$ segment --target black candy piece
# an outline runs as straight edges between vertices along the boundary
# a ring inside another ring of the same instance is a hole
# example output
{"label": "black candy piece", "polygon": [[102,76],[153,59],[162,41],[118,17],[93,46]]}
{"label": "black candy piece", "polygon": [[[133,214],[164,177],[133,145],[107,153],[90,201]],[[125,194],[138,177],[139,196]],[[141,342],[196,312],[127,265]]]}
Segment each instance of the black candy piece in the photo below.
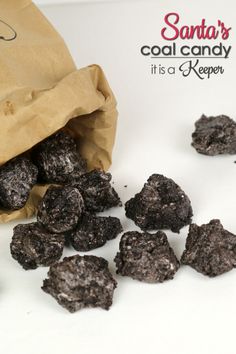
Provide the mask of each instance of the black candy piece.
{"label": "black candy piece", "polygon": [[168,229],[172,230],[174,232],[178,232],[185,225],[190,224],[192,215],[192,209],[190,201],[186,194],[183,191],[173,180],[159,174],[153,174],[148,180],[141,191],[128,201],[125,203],[126,216],[131,219],[143,230]]}
{"label": "black candy piece", "polygon": [[121,202],[119,197],[117,193],[111,185],[110,181],[112,177],[110,173],[106,173],[102,171],[98,170],[93,170],[80,177],[74,185],[78,188],[82,195],[85,203],[86,210],[92,212],[101,212],[107,209],[117,206],[121,206]]}
{"label": "black candy piece", "polygon": [[70,312],[74,312],[86,307],[99,307],[108,310],[112,304],[113,294],[118,283],[113,278],[108,268],[108,263],[104,258],[93,256],[84,256],[76,255],[74,256],[64,258],[62,262],[57,263],[50,267],[48,274],[48,279],[44,280],[42,289],[47,293],[54,297],[58,303]]}
{"label": "black candy piece", "polygon": [[200,226],[193,224],[190,225],[188,236],[186,242],[186,248],[182,255],[181,262],[192,267],[197,271],[207,276],[212,277],[228,272],[236,266],[236,236],[223,228],[222,224],[217,220],[211,220],[208,224],[204,224]]}
{"label": "black candy piece", "polygon": [[223,115],[218,116],[214,117],[207,117],[204,114],[195,124],[195,130],[192,136],[192,145],[199,153],[212,156],[220,154],[236,154],[236,122],[235,122],[227,116]]}
{"label": "black candy piece", "polygon": [[82,158],[77,149],[76,143],[72,137],[68,134],[63,131],[61,131],[51,136],[39,144],[37,146],[34,150],[32,155],[35,163],[38,167],[39,171],[39,178],[42,182],[55,183],[67,183],[71,181],[75,180],[82,174],[86,172],[86,161]]}
{"label": "black candy piece", "polygon": [[24,207],[29,197],[31,189],[35,185],[37,181],[38,169],[28,158],[21,156],[22,157],[17,157],[11,160],[5,164],[0,168],[0,205],[5,208],[12,210],[16,210],[20,209]]}
{"label": "black candy piece", "polygon": [[77,251],[86,252],[102,246],[109,240],[116,238],[117,235],[123,231],[122,226],[119,219],[115,217],[101,217],[97,216],[87,213],[85,213],[80,220],[75,230],[72,231],[69,238],[72,245]]}
{"label": "black candy piece", "polygon": [[13,237],[10,246],[11,253],[13,258],[26,270],[35,269],[39,266],[50,266],[61,258],[65,241],[64,235],[60,234],[51,234],[40,225],[37,223],[30,223],[15,226],[13,232]]}
{"label": "black candy piece", "polygon": [[169,245],[166,235],[161,230],[154,234],[131,231],[132,232],[127,232],[122,236],[119,247],[119,251],[115,257],[115,261],[117,268],[117,274],[130,277],[137,280],[149,283],[153,283],[162,282],[166,280],[173,279],[174,275],[179,268],[179,263],[172,249]]}
{"label": "black candy piece", "polygon": [[39,203],[37,218],[38,222],[51,232],[60,233],[72,230],[77,224],[82,214],[84,208],[84,204],[83,199],[78,189],[74,188],[70,186],[61,186],[59,187],[51,186],[47,191],[44,196],[40,204]]}

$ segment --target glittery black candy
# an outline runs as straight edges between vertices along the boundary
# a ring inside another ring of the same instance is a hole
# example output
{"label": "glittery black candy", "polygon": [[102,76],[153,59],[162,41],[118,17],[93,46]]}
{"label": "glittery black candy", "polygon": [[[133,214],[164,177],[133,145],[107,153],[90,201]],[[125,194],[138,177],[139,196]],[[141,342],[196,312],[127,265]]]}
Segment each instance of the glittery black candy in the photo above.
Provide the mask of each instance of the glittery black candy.
{"label": "glittery black candy", "polygon": [[31,189],[35,185],[37,181],[38,169],[28,158],[24,157],[18,157],[11,160],[1,167],[0,168],[0,206],[7,209],[14,210],[20,209],[25,206],[30,194]]}
{"label": "glittery black candy", "polygon": [[217,220],[211,220],[208,224],[204,224],[200,226],[193,224],[190,225],[189,232],[186,242],[186,248],[182,256],[181,261],[182,263],[190,266],[202,274],[212,277],[216,276],[229,271],[235,267],[236,267],[236,235],[235,235],[224,229],[220,221],[216,219]]}
{"label": "glittery black candy", "polygon": [[82,214],[84,208],[84,204],[83,199],[78,189],[70,186],[63,186],[59,187],[51,186],[47,191],[44,196],[38,208],[37,220],[47,229],[52,232],[61,233],[72,230],[77,224]]}
{"label": "glittery black candy", "polygon": [[121,275],[130,277],[137,280],[149,283],[153,283],[162,282],[173,278],[176,272],[179,268],[179,263],[172,249],[169,245],[166,235],[162,231],[158,231],[156,234],[142,233],[134,231],[126,232],[122,237],[120,242],[119,251],[115,257],[115,261],[117,268],[117,273]]}
{"label": "glittery black candy", "polygon": [[103,217],[92,215],[87,213],[82,216],[75,230],[71,231],[69,238],[72,245],[77,251],[85,252],[102,246],[109,240],[116,238],[117,235],[122,232],[122,226],[119,219],[115,217]]}
{"label": "glittery black candy", "polygon": [[82,174],[86,172],[86,162],[79,153],[76,144],[74,140],[71,136],[61,130],[60,132],[56,133],[37,145],[32,154],[33,160],[38,167],[39,171],[39,177],[42,182],[55,183],[67,183],[71,181],[75,180]]}
{"label": "glittery black candy", "polygon": [[64,258],[62,262],[57,263],[50,267],[48,274],[48,279],[45,278],[42,289],[47,293],[54,297],[58,303],[69,311],[74,312],[87,307],[99,307],[108,310],[112,304],[114,290],[116,289],[117,283],[113,278],[108,268],[108,263],[104,258],[93,256],[84,256],[77,255]]}
{"label": "glittery black candy", "polygon": [[213,117],[207,117],[204,114],[195,124],[195,130],[192,136],[192,145],[199,153],[212,156],[220,154],[236,154],[236,122],[224,115]]}
{"label": "glittery black candy", "polygon": [[148,230],[169,229],[177,233],[183,226],[190,224],[192,215],[192,210],[190,200],[180,187],[171,179],[159,174],[153,174],[144,185],[143,189],[125,204],[126,216],[131,219],[143,230]]}
{"label": "glittery black candy", "polygon": [[65,241],[64,235],[60,234],[51,234],[40,225],[37,223],[30,223],[28,224],[22,224],[15,226],[13,232],[13,237],[10,246],[12,257],[26,270],[30,269],[34,269],[40,266],[50,266],[61,258]]}
{"label": "glittery black candy", "polygon": [[102,171],[97,170],[93,170],[80,177],[74,185],[79,189],[83,197],[85,204],[86,210],[92,212],[101,212],[107,209],[117,206],[121,206],[121,202],[119,197],[117,193],[113,187],[112,187],[110,182],[112,177],[110,173],[106,173]]}

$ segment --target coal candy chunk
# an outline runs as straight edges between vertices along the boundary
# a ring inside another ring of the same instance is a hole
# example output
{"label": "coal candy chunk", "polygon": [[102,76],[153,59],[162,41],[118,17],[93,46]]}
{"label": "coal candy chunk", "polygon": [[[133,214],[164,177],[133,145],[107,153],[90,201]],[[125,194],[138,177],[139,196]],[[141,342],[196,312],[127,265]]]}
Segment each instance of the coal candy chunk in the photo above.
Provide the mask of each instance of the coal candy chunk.
{"label": "coal candy chunk", "polygon": [[80,177],[80,179],[74,184],[80,191],[83,197],[85,204],[86,210],[92,212],[101,212],[107,209],[117,206],[121,206],[121,202],[119,197],[117,193],[111,185],[111,179],[112,177],[110,173],[106,173],[102,171],[98,170],[93,170]]}
{"label": "coal candy chunk", "polygon": [[160,283],[166,280],[172,279],[179,268],[179,263],[172,249],[169,245],[166,235],[161,230],[154,234],[132,231],[124,234],[121,239],[118,252],[115,258],[115,262],[117,267],[117,274],[130,277],[137,280],[149,283]]}
{"label": "coal candy chunk", "polygon": [[84,208],[84,204],[83,199],[78,189],[70,186],[61,186],[59,187],[51,186],[47,191],[44,196],[40,204],[39,203],[37,218],[38,222],[51,232],[60,233],[72,230],[77,224],[82,214]]}
{"label": "coal candy chunk", "polygon": [[229,271],[236,266],[236,236],[223,228],[223,227],[219,220],[212,220],[207,224],[203,224],[201,227],[195,224],[191,224],[186,242],[186,246],[181,259],[182,263],[190,266],[199,272],[210,277],[213,277]]}
{"label": "coal candy chunk", "polygon": [[5,164],[0,168],[0,205],[4,208],[12,210],[16,210],[20,209],[25,206],[30,194],[31,189],[35,185],[37,181],[38,169],[28,158],[21,156],[22,157],[17,157],[11,160]]}
{"label": "coal candy chunk", "polygon": [[108,268],[108,263],[104,258],[93,256],[84,256],[77,255],[64,258],[62,262],[57,263],[50,267],[48,274],[48,279],[45,278],[42,289],[47,293],[54,297],[58,303],[69,311],[74,312],[87,307],[99,307],[108,310],[112,304],[114,290],[116,289],[117,283],[113,278]]}
{"label": "coal candy chunk", "polygon": [[85,213],[80,220],[75,230],[72,231],[69,238],[72,245],[77,251],[86,252],[102,246],[109,240],[114,239],[118,234],[122,232],[122,226],[119,219],[115,217],[101,217],[97,216],[87,213]]}
{"label": "coal candy chunk", "polygon": [[212,156],[220,154],[236,154],[236,122],[224,115],[213,117],[207,117],[203,115],[195,124],[195,130],[192,136],[192,145],[199,153]]}
{"label": "coal candy chunk", "polygon": [[55,183],[60,183],[64,184],[70,181],[76,180],[80,175],[86,172],[86,162],[79,153],[75,142],[73,138],[68,134],[63,131],[61,131],[51,136],[39,144],[38,145],[33,152],[33,161],[37,164],[39,171],[39,177],[42,182]]}
{"label": "coal candy chunk", "polygon": [[172,230],[174,232],[178,232],[185,225],[190,224],[192,215],[192,209],[190,201],[186,194],[183,191],[173,180],[159,174],[153,174],[144,185],[143,189],[125,204],[126,216],[134,221],[136,225],[140,227],[143,230],[168,229]]}
{"label": "coal candy chunk", "polygon": [[13,233],[13,237],[10,246],[11,253],[13,258],[26,270],[35,269],[39,266],[50,266],[61,258],[65,241],[64,235],[60,234],[56,234],[50,233],[42,227],[42,226],[35,222],[36,223],[22,224],[18,225],[14,228]]}

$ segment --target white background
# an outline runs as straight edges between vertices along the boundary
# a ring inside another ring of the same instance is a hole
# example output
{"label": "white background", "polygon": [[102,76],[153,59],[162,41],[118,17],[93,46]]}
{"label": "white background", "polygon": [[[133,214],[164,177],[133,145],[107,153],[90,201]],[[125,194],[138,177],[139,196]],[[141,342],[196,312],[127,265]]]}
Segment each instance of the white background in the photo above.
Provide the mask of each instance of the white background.
{"label": "white background", "polygon": [[[63,35],[79,67],[94,63],[100,64],[104,69],[119,103],[119,125],[112,169],[116,188],[124,202],[138,191],[151,173],[162,173],[172,178],[184,189],[191,199],[194,212],[194,221],[200,225],[214,218],[220,218],[225,227],[236,234],[236,168],[234,156],[209,157],[198,155],[190,145],[194,122],[203,112],[208,115],[227,114],[236,120],[235,89],[235,47],[228,61],[209,60],[201,61],[205,65],[225,65],[225,75],[202,81],[195,77],[183,78],[179,75],[171,77],[151,76],[149,72],[151,59],[143,58],[139,53],[140,46],[147,43],[159,44],[164,15],[170,11],[179,11],[184,22],[197,23],[204,17],[212,24],[220,18],[233,27],[235,23],[235,0],[224,2],[217,0],[201,0],[189,3],[185,0],[168,1],[98,4],[86,4],[51,7],[42,7],[43,11]],[[163,284],[149,285],[126,278],[116,277],[119,283],[114,298],[114,303],[109,312],[98,309],[85,310],[70,315],[48,295],[42,292],[40,288],[47,272],[45,268],[25,272],[10,256],[9,247],[13,227],[16,223],[0,226],[0,347],[1,353],[16,354],[61,354],[70,353],[93,354],[121,354],[157,354],[235,354],[236,278],[236,270],[210,280],[187,266],[181,267],[174,279]],[[115,275],[114,257],[118,249],[119,238],[92,253],[109,259],[111,271]],[[182,255],[188,228],[183,228],[179,235],[167,232],[170,242],[178,257]],[[108,214],[120,216],[125,230],[136,230],[133,223],[125,218],[123,209],[113,210]],[[67,249],[64,254],[75,254]],[[235,46],[233,38],[230,43]]]}

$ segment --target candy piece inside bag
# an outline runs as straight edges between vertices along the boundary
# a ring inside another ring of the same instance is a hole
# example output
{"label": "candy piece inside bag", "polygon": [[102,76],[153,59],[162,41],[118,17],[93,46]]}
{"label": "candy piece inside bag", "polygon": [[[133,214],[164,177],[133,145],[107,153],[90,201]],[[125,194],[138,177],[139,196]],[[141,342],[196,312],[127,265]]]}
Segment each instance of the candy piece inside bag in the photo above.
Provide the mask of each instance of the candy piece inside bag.
{"label": "candy piece inside bag", "polygon": [[24,207],[29,197],[32,187],[37,183],[38,170],[36,166],[26,157],[21,156],[13,159],[1,167],[0,168],[0,206],[7,209],[12,210],[16,210],[20,209]]}
{"label": "candy piece inside bag", "polygon": [[67,133],[63,131],[60,131],[45,140],[37,145],[32,154],[33,160],[39,171],[39,182],[55,183],[64,184],[75,180],[87,171],[87,167],[85,159],[81,156],[78,150],[75,140]]}

